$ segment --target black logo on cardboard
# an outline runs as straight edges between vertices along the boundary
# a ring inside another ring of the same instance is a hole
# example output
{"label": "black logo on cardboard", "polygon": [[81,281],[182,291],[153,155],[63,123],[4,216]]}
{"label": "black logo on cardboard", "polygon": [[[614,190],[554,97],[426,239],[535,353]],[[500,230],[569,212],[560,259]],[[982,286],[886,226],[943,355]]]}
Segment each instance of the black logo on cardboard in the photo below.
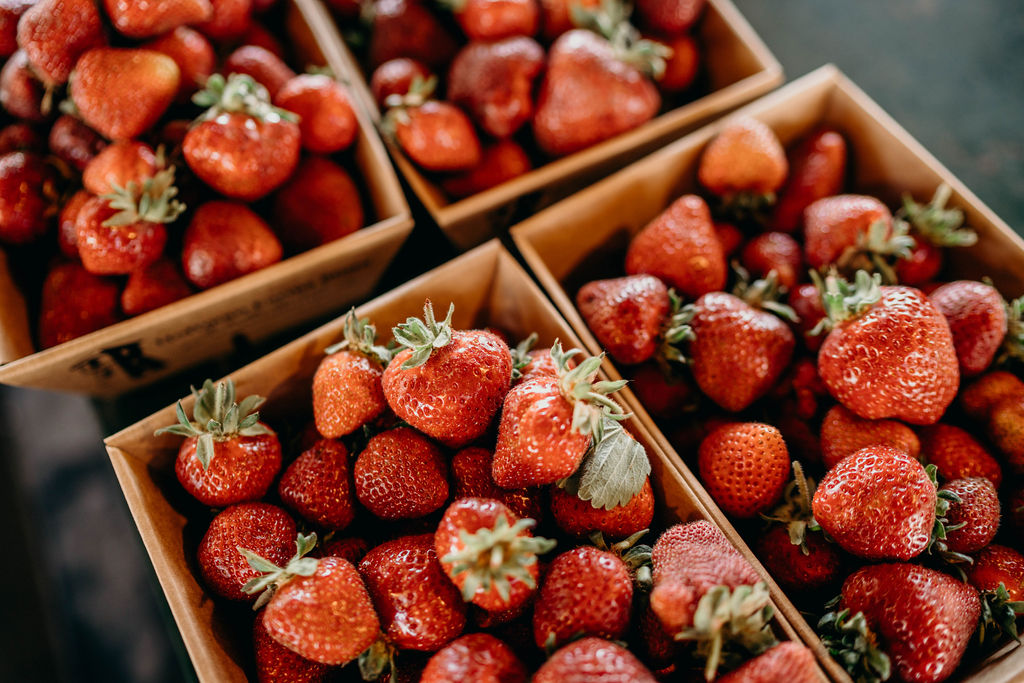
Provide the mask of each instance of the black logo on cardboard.
{"label": "black logo on cardboard", "polygon": [[118,368],[130,377],[135,378],[141,377],[148,372],[153,372],[165,368],[166,364],[163,360],[145,355],[139,342],[135,342],[103,349],[99,355],[81,362],[72,367],[73,371],[82,372],[102,378],[110,378]]}

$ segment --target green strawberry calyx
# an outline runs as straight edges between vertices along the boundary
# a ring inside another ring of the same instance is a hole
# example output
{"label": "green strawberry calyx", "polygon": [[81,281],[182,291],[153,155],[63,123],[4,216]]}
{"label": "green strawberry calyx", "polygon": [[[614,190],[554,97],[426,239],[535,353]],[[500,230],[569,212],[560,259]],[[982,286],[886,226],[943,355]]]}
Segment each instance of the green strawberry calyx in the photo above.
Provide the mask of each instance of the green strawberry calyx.
{"label": "green strawberry calyx", "polygon": [[194,398],[193,421],[188,418],[180,400],[175,407],[178,423],[156,430],[155,435],[170,434],[196,438],[196,456],[205,471],[208,467],[214,453],[215,442],[241,437],[249,437],[274,433],[266,426],[259,422],[258,408],[267,400],[257,395],[251,395],[236,404],[235,385],[231,379],[220,382],[215,386],[212,380],[206,379],[201,390],[191,389]]}
{"label": "green strawberry calyx", "polygon": [[575,473],[557,482],[558,486],[568,493],[589,502],[594,509],[610,510],[627,505],[642,489],[651,472],[651,466],[645,449],[612,416],[603,416],[602,438],[588,450]]}
{"label": "green strawberry calyx", "polygon": [[175,184],[175,166],[170,166],[159,171],[139,184],[130,180],[124,188],[113,184],[111,193],[100,196],[108,202],[109,207],[119,211],[102,223],[103,227],[121,227],[140,222],[159,223],[173,223],[185,210],[187,206],[176,198],[178,190]]}
{"label": "green strawberry calyx", "polygon": [[786,292],[785,288],[779,285],[777,272],[773,269],[764,278],[751,281],[750,273],[735,261],[732,265],[738,276],[736,284],[733,289],[732,294],[754,308],[770,312],[786,321],[795,323],[800,321],[794,309],[780,302]]}
{"label": "green strawberry calyx", "polygon": [[601,531],[595,532],[588,537],[591,542],[598,549],[618,555],[629,571],[635,585],[647,592],[653,587],[652,566],[652,547],[645,544],[638,544],[639,540],[648,533],[650,529],[643,529],[617,543],[609,545]]}
{"label": "green strawberry calyx", "polygon": [[257,610],[267,604],[279,588],[297,576],[309,577],[315,573],[318,565],[318,559],[305,557],[316,545],[318,535],[314,532],[307,535],[298,534],[295,541],[296,553],[283,568],[245,548],[237,547],[238,552],[246,559],[251,568],[263,575],[249,580],[241,589],[248,595],[260,594],[252,608]]}
{"label": "green strawberry calyx", "polygon": [[345,316],[343,328],[343,340],[324,349],[326,354],[333,354],[343,350],[359,353],[377,362],[382,366],[387,366],[391,359],[392,353],[388,348],[375,344],[376,338],[376,327],[370,322],[369,318],[358,318],[354,306]]}
{"label": "green strawberry calyx", "polygon": [[452,337],[452,318],[454,311],[454,303],[450,304],[446,318],[440,322],[436,320],[431,302],[427,300],[424,306],[424,320],[409,316],[405,322],[393,328],[393,336],[400,348],[410,349],[412,353],[409,358],[402,363],[401,369],[410,369],[418,367],[426,363],[434,349],[441,348],[451,343]]}
{"label": "green strawberry calyx", "polygon": [[1017,642],[1020,643],[1017,619],[1024,614],[1024,602],[1012,601],[1004,583],[1000,582],[997,589],[989,591],[981,591],[981,616],[976,634],[977,641],[984,647],[1001,644],[1006,636]]}
{"label": "green strawberry calyx", "polygon": [[[955,525],[950,524],[947,517],[951,503],[962,503],[961,498],[953,491],[938,489],[937,467],[933,464],[925,465],[925,470],[931,482],[937,489],[937,495],[935,511],[935,519],[927,551],[954,566],[973,563],[973,559],[968,555],[951,550],[946,542],[948,532],[957,530],[966,526],[966,521]],[[963,574],[962,570],[956,568]]]}
{"label": "green strawberry calyx", "polygon": [[573,406],[573,412],[571,429],[581,434],[591,436],[593,445],[599,444],[604,438],[607,420],[621,421],[631,416],[617,403],[608,396],[621,389],[627,384],[627,380],[609,381],[594,381],[605,354],[585,358],[573,368],[569,368],[569,361],[575,356],[583,354],[579,349],[564,350],[557,339],[551,348],[551,353],[558,375],[558,384],[562,397]]}
{"label": "green strawberry calyx", "polygon": [[1024,361],[1024,295],[1011,301],[1005,302],[1007,321],[1007,332],[1003,341],[998,363],[1002,364],[1011,358],[1020,361]]}
{"label": "green strawberry calyx", "polygon": [[394,139],[398,125],[408,125],[410,121],[408,110],[420,107],[432,99],[438,84],[437,76],[432,75],[425,79],[416,74],[411,82],[409,90],[406,94],[391,94],[383,101],[387,111],[380,124],[380,128],[389,138]]}
{"label": "green strawberry calyx", "polygon": [[232,73],[226,78],[220,74],[213,74],[207,80],[204,88],[193,95],[192,100],[196,105],[208,108],[196,121],[212,120],[225,113],[241,113],[259,120],[271,123],[282,121],[296,122],[300,119],[297,114],[272,105],[268,89],[247,74]]}
{"label": "green strawberry calyx", "polygon": [[807,531],[816,531],[820,529],[813,517],[811,503],[816,486],[814,480],[805,475],[800,463],[794,459],[792,466],[794,477],[784,489],[782,501],[771,513],[760,516],[767,521],[780,523],[786,526],[791,543],[800,547],[802,554],[809,555],[809,549],[806,544]]}
{"label": "green strawberry calyx", "polygon": [[856,318],[880,301],[882,279],[878,273],[870,274],[865,270],[857,270],[853,284],[832,272],[823,280],[817,272],[811,270],[811,278],[820,293],[825,316],[809,334],[816,335],[831,329],[842,322]]}
{"label": "green strawberry calyx", "polygon": [[358,657],[358,667],[363,681],[376,681],[388,676],[390,680],[398,680],[398,671],[396,667],[396,660],[397,648],[393,645],[382,635]]}
{"label": "green strawberry calyx", "polygon": [[[822,617],[817,626],[817,630],[825,646],[833,658],[846,669],[854,680],[863,683],[878,683],[889,680],[892,670],[890,658],[878,646],[876,636],[870,629],[863,613],[859,612],[851,616],[849,608],[838,612],[829,612]],[[838,604],[838,598],[829,605]]]}
{"label": "green strawberry calyx", "polygon": [[947,209],[946,205],[952,193],[951,188],[944,183],[939,186],[928,204],[919,204],[910,195],[905,193],[902,198],[902,207],[897,213],[897,217],[908,222],[913,228],[915,234],[937,247],[965,247],[973,245],[978,241],[978,235],[974,230],[963,226],[964,214],[959,208]]}
{"label": "green strawberry calyx", "polygon": [[574,2],[570,6],[570,18],[575,26],[589,30],[605,38],[612,46],[619,60],[634,67],[655,80],[662,79],[666,69],[666,60],[672,56],[673,50],[662,43],[642,38],[639,31],[630,23],[629,16],[632,10],[631,5],[620,0],[603,0],[599,8],[591,9]]}
{"label": "green strawberry calyx", "polygon": [[532,358],[529,352],[535,347],[539,337],[537,333],[533,332],[529,336],[518,343],[515,348],[511,349],[512,360],[513,362],[512,379],[517,380],[523,378],[523,370],[531,364]]}
{"label": "green strawberry calyx", "polygon": [[878,220],[870,224],[867,230],[858,235],[856,243],[845,250],[837,260],[836,264],[841,272],[847,273],[863,270],[880,275],[884,284],[896,284],[898,280],[894,265],[898,260],[910,258],[917,242],[909,233],[909,226],[906,221],[897,218],[890,221]]}

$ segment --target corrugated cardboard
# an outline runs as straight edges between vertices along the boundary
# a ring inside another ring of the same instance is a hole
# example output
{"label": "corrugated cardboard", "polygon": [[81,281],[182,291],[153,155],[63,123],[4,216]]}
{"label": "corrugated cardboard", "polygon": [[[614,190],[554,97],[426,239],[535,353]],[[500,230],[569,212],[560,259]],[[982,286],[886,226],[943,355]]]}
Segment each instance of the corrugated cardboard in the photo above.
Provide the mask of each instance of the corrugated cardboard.
{"label": "corrugated cardboard", "polygon": [[[192,560],[201,530],[192,529],[193,544],[185,540],[188,521],[172,502],[185,496],[173,473],[173,464],[181,438],[152,436],[155,429],[175,421],[173,405],[106,440],[108,453],[200,680],[221,682],[246,680],[248,630],[229,623],[213,599],[203,589]],[[384,338],[391,327],[420,312],[428,297],[438,310],[446,310],[450,301],[455,304],[454,324],[458,328],[493,326],[521,339],[536,330],[543,345],[560,338],[567,345],[579,345],[579,340],[532,280],[495,240],[357,308],[358,315],[371,317]],[[268,398],[261,414],[273,424],[274,419],[296,411],[309,416],[311,379],[328,346],[341,338],[341,318],[297,340],[232,374],[240,396],[257,393]],[[652,463],[652,482],[658,505],[658,520],[664,525],[707,517],[707,511],[639,421],[631,418],[626,426],[646,448]],[[779,615],[775,624],[780,638],[796,638],[786,618]],[[750,558],[750,550],[740,543],[740,551]],[[191,397],[184,401],[186,411],[191,411]]]}
{"label": "corrugated cardboard", "polygon": [[[963,209],[967,223],[979,233],[979,242],[971,248],[949,250],[951,270],[959,276],[977,278],[988,274],[1005,293],[1016,296],[1024,289],[1024,241],[852,82],[831,65],[819,69],[736,112],[754,117],[772,127],[786,146],[822,124],[836,128],[847,137],[853,170],[850,186],[896,206],[903,191],[922,199],[930,197],[938,185],[944,182],[953,189],[950,205]],[[631,238],[679,195],[697,190],[696,171],[700,153],[723,125],[720,121],[694,133],[513,228],[511,234],[528,265],[590,351],[600,348],[572,301],[575,289],[588,280],[622,275],[625,250]],[[1024,676],[1024,648],[1007,649],[977,668],[960,672],[958,679],[979,682],[1007,681]],[[628,392],[625,399],[709,509],[715,504],[632,393]],[[808,644],[820,644],[812,629],[781,592],[774,597]],[[821,661],[835,681],[851,680],[826,654]],[[714,517],[736,543],[739,535],[717,508]],[[621,374],[606,360],[606,371],[616,380]]]}
{"label": "corrugated cardboard", "polygon": [[[397,178],[374,127],[357,106],[361,129],[354,147],[360,185],[366,189],[368,216],[376,216],[376,222],[346,237],[298,255],[270,267],[164,307],[37,353],[32,353],[30,327],[37,324],[25,316],[23,299],[11,285],[5,259],[0,262],[0,364],[0,383],[111,396],[145,385],[190,365],[231,351],[238,334],[254,341],[344,307],[369,295],[413,227],[411,215]],[[338,42],[332,24],[318,0],[295,0],[286,17],[288,33],[305,64],[327,63],[340,73],[337,54],[330,47]]]}
{"label": "corrugated cardboard", "polygon": [[[413,191],[456,247],[467,249],[503,232],[518,219],[549,205],[651,151],[696,125],[768,91],[783,81],[781,66],[730,0],[709,0],[697,32],[711,90],[709,94],[657,117],[643,126],[580,152],[552,161],[502,185],[462,200],[450,202],[437,185],[408,160],[398,147],[386,140],[396,164]],[[370,92],[367,81],[347,47],[340,45],[346,56],[348,78],[375,122],[380,120],[380,112]]]}

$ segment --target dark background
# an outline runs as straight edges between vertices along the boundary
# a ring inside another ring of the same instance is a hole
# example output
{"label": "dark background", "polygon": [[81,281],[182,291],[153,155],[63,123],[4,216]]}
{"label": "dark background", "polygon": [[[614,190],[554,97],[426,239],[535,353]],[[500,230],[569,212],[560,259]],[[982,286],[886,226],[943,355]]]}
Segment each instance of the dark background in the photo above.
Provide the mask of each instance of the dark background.
{"label": "dark background", "polygon": [[[0,586],[0,681],[180,681],[195,676],[103,449],[102,438],[177,398],[196,377],[223,375],[263,350],[256,349],[116,402],[101,402],[79,397],[0,387]],[[1018,232],[1024,231],[1024,6],[1017,0],[854,0],[734,0],[782,63],[790,80],[831,60],[845,72]],[[422,226],[409,253],[422,254],[424,243],[439,238]]]}

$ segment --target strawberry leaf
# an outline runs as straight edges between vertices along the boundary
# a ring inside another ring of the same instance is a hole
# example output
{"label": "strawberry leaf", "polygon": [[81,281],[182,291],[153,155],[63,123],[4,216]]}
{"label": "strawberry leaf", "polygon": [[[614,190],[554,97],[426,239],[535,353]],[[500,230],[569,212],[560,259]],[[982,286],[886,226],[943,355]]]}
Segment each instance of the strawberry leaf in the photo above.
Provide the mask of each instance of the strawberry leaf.
{"label": "strawberry leaf", "polygon": [[[644,448],[615,420],[605,416],[603,428],[604,437],[585,459],[578,472],[579,478],[575,493],[580,499],[589,501],[593,507],[607,510],[626,505],[642,488],[651,471],[651,467]],[[569,489],[569,483],[562,488]]]}

